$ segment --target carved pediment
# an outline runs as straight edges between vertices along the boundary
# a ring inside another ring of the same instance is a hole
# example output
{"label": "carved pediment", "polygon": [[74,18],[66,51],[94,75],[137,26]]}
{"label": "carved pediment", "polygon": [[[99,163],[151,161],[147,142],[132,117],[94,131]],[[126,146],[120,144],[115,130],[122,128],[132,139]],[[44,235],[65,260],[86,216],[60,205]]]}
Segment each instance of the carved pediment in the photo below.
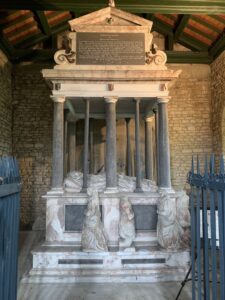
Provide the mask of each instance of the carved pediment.
{"label": "carved pediment", "polygon": [[128,27],[127,30],[128,31],[138,30],[138,27],[142,27],[145,32],[150,32],[152,27],[152,21],[147,20],[140,17],[118,9],[110,6],[99,10],[83,16],[69,21],[70,26],[72,31],[80,32],[81,31],[97,31],[99,32],[107,30],[108,31],[112,29],[118,31],[118,27],[122,26],[124,31],[126,26]]}

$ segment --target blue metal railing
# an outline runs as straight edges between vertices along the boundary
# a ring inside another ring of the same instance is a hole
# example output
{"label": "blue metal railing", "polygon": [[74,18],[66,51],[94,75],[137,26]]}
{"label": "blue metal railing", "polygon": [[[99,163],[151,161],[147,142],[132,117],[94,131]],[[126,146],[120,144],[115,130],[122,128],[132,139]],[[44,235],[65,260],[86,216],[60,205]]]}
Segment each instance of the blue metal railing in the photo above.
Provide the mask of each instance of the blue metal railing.
{"label": "blue metal railing", "polygon": [[11,157],[2,157],[0,160],[0,300],[16,300],[17,294],[17,272],[18,250],[18,243],[19,221],[19,198],[21,186],[20,183],[19,169],[17,163],[15,159]]}
{"label": "blue metal railing", "polygon": [[219,172],[215,174],[215,162],[214,155],[211,155],[209,164],[207,157],[205,159],[203,172],[200,171],[200,164],[198,156],[196,160],[192,159],[192,170],[189,172],[188,181],[191,187],[190,203],[191,215],[191,262],[192,284],[192,300],[211,300],[225,300],[225,214],[225,183],[224,160],[221,156]]}

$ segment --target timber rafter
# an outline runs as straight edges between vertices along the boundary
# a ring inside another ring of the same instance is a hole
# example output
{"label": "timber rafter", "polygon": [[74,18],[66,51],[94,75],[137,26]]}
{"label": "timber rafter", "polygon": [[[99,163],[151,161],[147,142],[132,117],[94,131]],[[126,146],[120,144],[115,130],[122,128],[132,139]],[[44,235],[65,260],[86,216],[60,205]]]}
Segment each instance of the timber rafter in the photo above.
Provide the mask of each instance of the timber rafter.
{"label": "timber rafter", "polygon": [[[193,63],[211,63],[219,54],[225,50],[225,1],[221,0],[188,0],[139,0],[116,0],[116,7],[139,15],[145,18],[153,21],[153,30],[159,33],[165,37],[165,47],[168,57],[168,62]],[[9,59],[15,62],[27,60],[48,60],[55,50],[56,45],[55,41],[59,33],[63,32],[69,28],[67,21],[71,19],[107,6],[108,0],[40,0],[9,0],[0,2],[0,49],[7,55]],[[187,51],[175,51],[177,43],[187,48]],[[42,49],[32,49],[34,46]]]}

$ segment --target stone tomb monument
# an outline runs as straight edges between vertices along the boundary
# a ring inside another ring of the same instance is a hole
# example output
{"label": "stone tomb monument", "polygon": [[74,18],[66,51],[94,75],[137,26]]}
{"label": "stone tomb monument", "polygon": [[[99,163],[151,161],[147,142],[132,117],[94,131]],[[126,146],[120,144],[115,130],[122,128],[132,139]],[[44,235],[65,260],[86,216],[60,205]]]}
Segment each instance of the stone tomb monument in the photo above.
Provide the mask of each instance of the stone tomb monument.
{"label": "stone tomb monument", "polygon": [[[35,282],[148,282],[167,280],[177,280],[184,277],[189,263],[189,223],[188,198],[184,192],[177,193],[171,188],[167,104],[169,100],[169,83],[177,78],[180,72],[166,69],[166,54],[158,49],[152,42],[152,22],[115,8],[111,0],[108,7],[73,20],[69,21],[71,30],[65,36],[63,49],[56,51],[54,58],[57,65],[52,69],[43,70],[42,73],[52,90],[52,98],[54,104],[52,188],[44,197],[46,201],[46,241],[33,251],[33,268],[24,280]],[[75,168],[74,160],[70,156],[71,172],[64,178],[64,108],[70,108],[70,121],[75,123],[77,119],[84,119],[83,171],[79,173]],[[129,147],[127,147],[127,175],[117,174],[116,118],[135,119],[135,176],[131,176],[129,169]],[[89,118],[106,119],[106,138],[105,171],[98,174],[90,174],[88,162],[89,153]],[[157,170],[157,186],[152,179],[153,158],[151,144],[147,142],[145,156],[147,179],[142,178],[140,161],[140,117],[145,118],[147,131],[146,141],[150,138],[150,128],[152,120],[156,120]]]}

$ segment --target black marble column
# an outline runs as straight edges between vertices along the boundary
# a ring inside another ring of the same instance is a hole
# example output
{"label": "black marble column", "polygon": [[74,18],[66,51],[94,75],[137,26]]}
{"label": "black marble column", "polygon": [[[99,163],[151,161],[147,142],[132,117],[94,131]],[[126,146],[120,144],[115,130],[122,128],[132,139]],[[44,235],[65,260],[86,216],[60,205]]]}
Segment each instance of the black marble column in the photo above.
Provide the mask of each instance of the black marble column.
{"label": "black marble column", "polygon": [[84,138],[84,145],[83,164],[83,183],[82,192],[86,192],[88,187],[88,182],[89,164],[88,160],[89,148],[89,117],[90,107],[90,103],[89,99],[85,99],[85,119]]}
{"label": "black marble column", "polygon": [[118,99],[117,97],[105,97],[105,101],[106,103],[105,107],[106,119],[106,157],[105,161],[106,165],[106,191],[113,191],[117,189],[117,155],[116,150],[117,152],[116,145],[116,103]]}
{"label": "black marble column", "polygon": [[63,150],[64,144],[64,107],[65,97],[62,97],[52,96],[52,98],[54,102],[54,109],[53,130],[53,148],[52,169],[52,188],[58,190],[56,189],[62,190],[63,180],[64,166],[63,168],[64,160]]}
{"label": "black marble column", "polygon": [[135,111],[135,164],[136,182],[136,187],[135,192],[142,192],[141,185],[141,162],[140,143],[140,99],[136,98],[138,99],[135,99],[136,110]]}
{"label": "black marble column", "polygon": [[67,122],[68,111],[64,111],[64,151],[63,149],[64,153],[64,164],[63,162],[64,170],[64,178],[67,174],[68,170],[68,120]]}
{"label": "black marble column", "polygon": [[90,127],[89,132],[89,154],[90,152],[89,159],[89,165],[90,173],[93,174],[94,174],[94,119],[92,118],[90,118],[90,122],[89,127]]}
{"label": "black marble column", "polygon": [[152,180],[153,180],[153,135],[153,117],[149,117],[145,119],[145,166],[146,178]]}
{"label": "black marble column", "polygon": [[69,158],[68,156],[69,164],[69,171],[75,171],[76,153],[76,122],[69,122],[68,125],[68,133],[69,139],[68,146],[69,150],[68,148]]}
{"label": "black marble column", "polygon": [[169,136],[168,129],[168,108],[167,110],[168,103],[167,105],[168,100],[166,99],[159,99],[158,108],[158,183],[159,187],[166,188],[171,188],[170,162]]}
{"label": "black marble column", "polygon": [[129,118],[127,118],[125,119],[126,123],[126,162],[127,174],[128,176],[132,176],[132,164],[131,149],[130,132],[130,121],[131,119]]}
{"label": "black marble column", "polygon": [[158,177],[158,171],[159,167],[158,160],[158,106],[156,109],[155,107],[153,111],[155,115],[155,177],[157,185],[158,185],[159,180]]}

